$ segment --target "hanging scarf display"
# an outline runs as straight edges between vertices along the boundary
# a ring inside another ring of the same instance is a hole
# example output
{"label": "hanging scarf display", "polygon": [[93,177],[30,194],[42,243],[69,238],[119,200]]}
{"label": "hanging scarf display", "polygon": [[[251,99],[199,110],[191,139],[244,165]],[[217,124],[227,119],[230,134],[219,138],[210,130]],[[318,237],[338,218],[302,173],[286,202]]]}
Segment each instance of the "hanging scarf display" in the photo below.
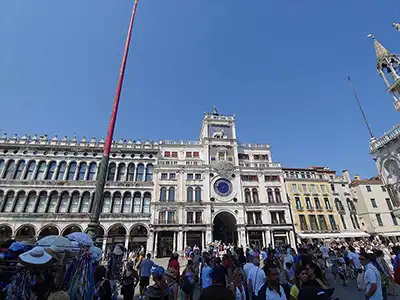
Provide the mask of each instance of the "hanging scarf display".
{"label": "hanging scarf display", "polygon": [[33,271],[25,269],[18,272],[14,277],[11,283],[6,288],[7,292],[6,296],[6,300],[13,300],[17,299],[22,300],[29,300],[31,295],[32,289],[36,282],[36,277]]}
{"label": "hanging scarf display", "polygon": [[92,264],[92,258],[90,253],[85,252],[72,264],[71,264],[69,272],[68,291],[71,300],[92,300],[94,289],[94,284]]}

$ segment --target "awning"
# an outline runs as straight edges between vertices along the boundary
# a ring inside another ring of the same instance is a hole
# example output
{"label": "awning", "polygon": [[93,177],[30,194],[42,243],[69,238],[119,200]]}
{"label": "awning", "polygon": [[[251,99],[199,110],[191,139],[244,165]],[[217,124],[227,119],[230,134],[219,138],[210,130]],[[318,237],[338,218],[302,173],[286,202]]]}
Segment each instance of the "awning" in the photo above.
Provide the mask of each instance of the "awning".
{"label": "awning", "polygon": [[366,237],[370,235],[364,232],[343,232],[341,233],[301,233],[297,234],[302,238],[307,239],[319,238],[321,239],[330,238],[337,238],[356,237]]}
{"label": "awning", "polygon": [[390,237],[396,236],[400,236],[400,232],[389,232],[387,233],[379,233],[379,235]]}

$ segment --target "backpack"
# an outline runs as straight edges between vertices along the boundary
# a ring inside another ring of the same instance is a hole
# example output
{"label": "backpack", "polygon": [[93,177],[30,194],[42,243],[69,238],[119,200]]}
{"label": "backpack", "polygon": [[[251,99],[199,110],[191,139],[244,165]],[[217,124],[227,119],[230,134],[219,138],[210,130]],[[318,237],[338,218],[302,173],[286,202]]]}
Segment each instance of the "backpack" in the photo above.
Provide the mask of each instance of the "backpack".
{"label": "backpack", "polygon": [[394,280],[396,284],[400,284],[400,262],[398,258],[398,256],[396,256],[395,260],[397,264],[396,265],[396,269],[394,271]]}

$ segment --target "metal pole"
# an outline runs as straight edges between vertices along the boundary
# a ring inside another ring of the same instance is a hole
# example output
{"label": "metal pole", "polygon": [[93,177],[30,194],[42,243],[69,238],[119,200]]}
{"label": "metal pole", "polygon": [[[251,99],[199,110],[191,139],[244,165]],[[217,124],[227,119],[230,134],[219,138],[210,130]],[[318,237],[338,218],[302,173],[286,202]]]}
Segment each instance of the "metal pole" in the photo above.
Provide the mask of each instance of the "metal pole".
{"label": "metal pole", "polygon": [[125,48],[122,60],[119,77],[116,90],[108,131],[107,137],[104,148],[103,156],[99,167],[99,171],[96,184],[94,203],[93,202],[90,218],[90,222],[88,225],[87,231],[92,237],[96,236],[97,231],[99,224],[99,219],[104,197],[104,189],[106,181],[106,177],[108,168],[109,156],[113,139],[114,131],[121,92],[129,49],[133,25],[138,4],[138,0],[135,0],[134,3],[131,16],[128,32],[126,39]]}

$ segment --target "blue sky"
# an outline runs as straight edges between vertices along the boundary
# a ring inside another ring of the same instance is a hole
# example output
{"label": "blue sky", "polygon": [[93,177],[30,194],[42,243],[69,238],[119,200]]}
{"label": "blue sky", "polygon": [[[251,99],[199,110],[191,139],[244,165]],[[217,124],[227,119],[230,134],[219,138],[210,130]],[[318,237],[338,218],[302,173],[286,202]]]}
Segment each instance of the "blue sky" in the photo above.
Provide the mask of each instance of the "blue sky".
{"label": "blue sky", "polygon": [[[372,41],[365,37],[370,31],[392,52],[400,51],[400,33],[391,28],[391,21],[400,20],[400,4],[394,0],[377,1],[351,0],[322,1],[216,0],[140,0],[138,9],[114,139],[197,139],[204,111],[210,111],[215,103],[221,113],[236,113],[238,136],[242,142],[271,143],[273,160],[287,167],[305,167],[311,165],[325,165],[337,170],[349,169],[351,173],[367,177],[374,175],[376,170],[368,151],[369,137],[345,77],[351,75],[375,135],[379,136],[398,123],[399,115],[393,108],[391,96],[385,93],[385,85],[374,70],[375,56]],[[106,134],[132,4],[132,0],[39,1],[15,0],[0,2],[0,94],[1,108],[0,129],[10,135],[18,133],[98,137]]]}

